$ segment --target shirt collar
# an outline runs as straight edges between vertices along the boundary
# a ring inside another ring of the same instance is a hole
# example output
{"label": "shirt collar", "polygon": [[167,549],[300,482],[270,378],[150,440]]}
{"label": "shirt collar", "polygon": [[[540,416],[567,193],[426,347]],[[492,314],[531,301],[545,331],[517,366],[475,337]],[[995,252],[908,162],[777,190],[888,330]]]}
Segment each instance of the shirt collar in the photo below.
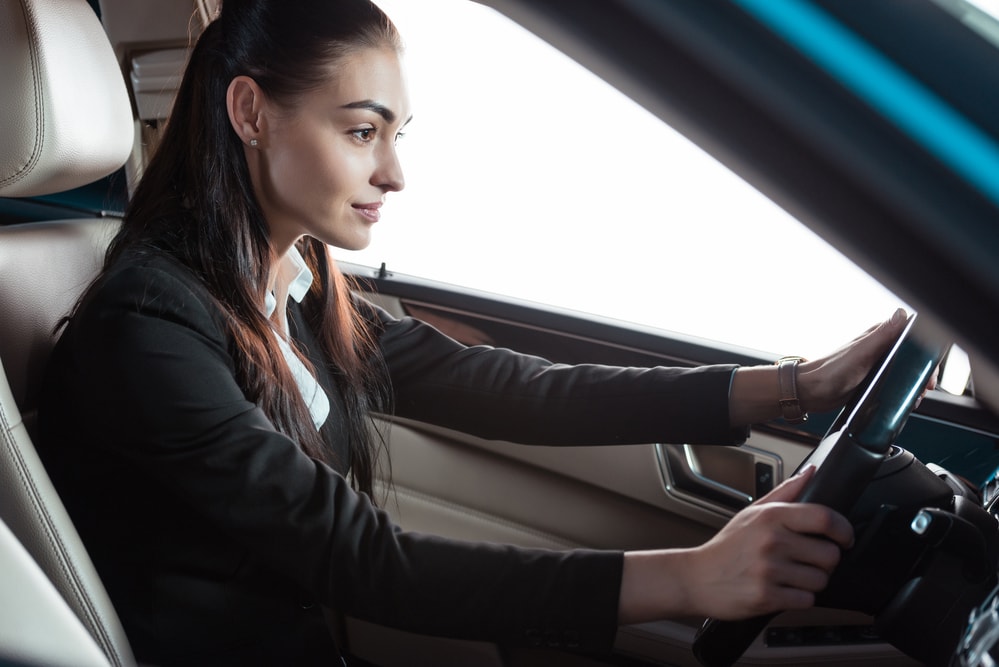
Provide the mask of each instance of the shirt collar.
{"label": "shirt collar", "polygon": [[308,292],[312,284],[314,277],[297,248],[292,246],[286,254],[282,263],[282,275],[294,276],[289,283],[288,293],[291,298],[300,303]]}
{"label": "shirt collar", "polygon": [[[278,267],[278,281],[287,286],[287,293],[289,297],[300,303],[308,292],[312,284],[314,277],[304,259],[296,247],[292,246],[284,256]],[[268,318],[273,314],[277,306],[277,302],[273,292],[269,290],[265,296],[265,313]]]}

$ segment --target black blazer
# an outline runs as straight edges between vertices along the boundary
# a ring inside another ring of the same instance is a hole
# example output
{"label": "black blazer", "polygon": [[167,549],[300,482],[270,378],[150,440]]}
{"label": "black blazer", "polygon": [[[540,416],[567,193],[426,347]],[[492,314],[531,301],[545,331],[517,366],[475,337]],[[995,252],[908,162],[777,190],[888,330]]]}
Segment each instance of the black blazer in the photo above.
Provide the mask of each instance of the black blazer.
{"label": "black blazer", "polygon": [[[589,649],[609,648],[615,634],[622,554],[584,550],[559,552],[463,542],[401,531],[363,495],[353,492],[343,474],[308,457],[251,402],[236,383],[223,316],[201,283],[174,259],[155,255],[123,257],[77,311],[54,350],[39,412],[39,449],[109,592],[139,661],[160,665],[330,664],[335,652],[320,609],[325,604],[357,617],[417,632],[508,643],[544,643]],[[381,347],[392,380],[398,414],[491,438],[546,444],[601,444],[664,441],[739,442],[746,434],[726,427],[732,365],[695,370],[561,365],[487,346],[465,347],[423,323],[366,305],[368,316],[378,320]],[[296,305],[291,308],[292,333],[311,357],[333,408],[321,434],[337,451],[345,451],[335,384]]]}

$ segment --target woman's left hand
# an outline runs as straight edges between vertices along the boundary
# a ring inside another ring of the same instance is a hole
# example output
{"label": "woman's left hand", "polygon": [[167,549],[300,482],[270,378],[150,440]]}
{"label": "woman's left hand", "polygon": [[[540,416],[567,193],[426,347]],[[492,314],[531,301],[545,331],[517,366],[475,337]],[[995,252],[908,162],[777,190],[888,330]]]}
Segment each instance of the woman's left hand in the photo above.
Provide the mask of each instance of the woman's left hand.
{"label": "woman's left hand", "polygon": [[[844,403],[901,334],[907,320],[907,313],[901,307],[887,320],[871,328],[855,339],[827,356],[814,360],[800,362],[798,369],[797,384],[802,409],[807,412],[821,412],[838,408]],[[936,377],[935,373],[926,389],[935,387]]]}

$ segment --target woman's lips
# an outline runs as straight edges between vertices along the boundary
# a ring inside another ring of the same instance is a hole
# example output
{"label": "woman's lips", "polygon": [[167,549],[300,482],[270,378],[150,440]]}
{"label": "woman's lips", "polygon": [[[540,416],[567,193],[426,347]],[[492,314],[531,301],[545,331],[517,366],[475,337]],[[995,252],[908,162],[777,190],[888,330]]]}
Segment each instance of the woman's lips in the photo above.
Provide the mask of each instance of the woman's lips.
{"label": "woman's lips", "polygon": [[352,207],[368,220],[373,223],[378,222],[380,218],[380,211],[381,203],[374,203],[372,204],[356,204]]}

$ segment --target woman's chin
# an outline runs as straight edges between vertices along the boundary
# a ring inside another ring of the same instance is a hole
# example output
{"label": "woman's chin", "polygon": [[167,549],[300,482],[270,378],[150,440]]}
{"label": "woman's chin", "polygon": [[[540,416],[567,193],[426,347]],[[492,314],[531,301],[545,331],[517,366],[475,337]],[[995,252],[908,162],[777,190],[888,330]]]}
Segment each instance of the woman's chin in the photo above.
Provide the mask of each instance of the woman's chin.
{"label": "woman's chin", "polygon": [[370,245],[371,239],[370,233],[362,235],[357,235],[351,238],[344,238],[341,236],[330,236],[325,238],[318,236],[313,237],[328,245],[342,250],[351,251],[358,251],[366,249]]}

